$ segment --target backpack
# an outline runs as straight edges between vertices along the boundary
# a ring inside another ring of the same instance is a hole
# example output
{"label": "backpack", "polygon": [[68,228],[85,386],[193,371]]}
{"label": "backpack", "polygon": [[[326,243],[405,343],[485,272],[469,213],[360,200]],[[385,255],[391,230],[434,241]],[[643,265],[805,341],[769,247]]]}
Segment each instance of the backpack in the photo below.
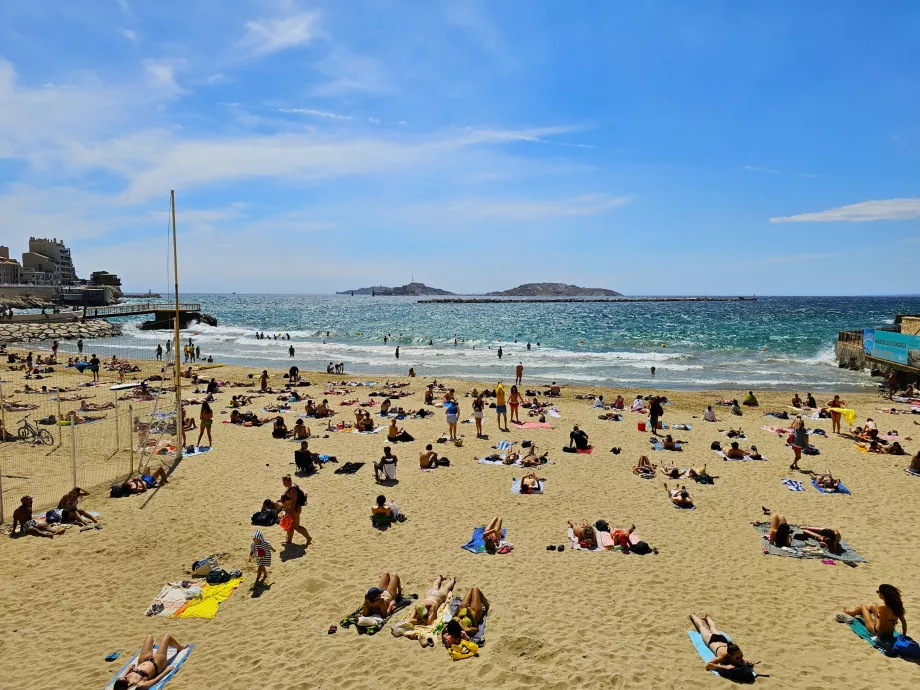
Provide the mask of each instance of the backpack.
{"label": "backpack", "polygon": [[215,569],[208,573],[206,577],[206,582],[213,585],[226,583],[231,579],[231,575],[227,571],[220,569]]}
{"label": "backpack", "polygon": [[296,506],[301,507],[305,506],[307,502],[307,496],[299,486],[293,485],[297,492]]}
{"label": "backpack", "polygon": [[898,656],[907,659],[920,659],[920,644],[908,636],[902,634],[897,637],[890,649],[889,656]]}
{"label": "backpack", "polygon": [[603,520],[598,520],[595,524],[596,529],[601,532],[610,532],[609,526],[607,522]]}
{"label": "backpack", "polygon": [[711,450],[716,451],[721,451],[721,445],[719,441],[713,441],[711,445]]}
{"label": "backpack", "polygon": [[262,510],[252,514],[251,523],[258,526],[272,526],[278,523],[278,519],[277,512],[273,510]]}
{"label": "backpack", "polygon": [[47,511],[45,519],[47,524],[51,525],[52,524],[60,523],[62,520],[62,511],[57,509],[54,509]]}
{"label": "backpack", "polygon": [[645,541],[640,541],[635,544],[629,546],[629,551],[638,555],[646,555],[652,552],[651,548]]}

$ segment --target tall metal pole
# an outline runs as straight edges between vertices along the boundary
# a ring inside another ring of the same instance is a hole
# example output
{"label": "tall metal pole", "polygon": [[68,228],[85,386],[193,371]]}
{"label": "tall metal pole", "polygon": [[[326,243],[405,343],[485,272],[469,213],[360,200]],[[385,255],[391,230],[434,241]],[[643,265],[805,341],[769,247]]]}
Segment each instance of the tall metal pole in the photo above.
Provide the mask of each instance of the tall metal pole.
{"label": "tall metal pole", "polygon": [[170,193],[172,227],[175,304],[176,310],[174,324],[175,381],[176,405],[176,461],[181,460],[183,452],[183,433],[184,429],[182,409],[181,386],[180,336],[179,309],[179,291],[177,257],[176,218],[174,189]]}
{"label": "tall metal pole", "polygon": [[[4,409],[3,391],[2,384],[0,384],[0,427],[2,427],[4,438],[0,438],[0,443],[5,442],[8,431],[6,427]],[[3,471],[2,462],[3,453],[0,453],[0,524],[4,523],[4,508],[2,474]]]}
{"label": "tall metal pole", "polygon": [[134,471],[134,453],[133,420],[133,405],[129,403],[129,413],[128,418],[129,422],[128,429],[128,436],[130,455],[130,466],[129,477]]}
{"label": "tall metal pole", "polygon": [[78,487],[76,456],[76,420],[72,419],[70,424],[71,432],[71,438],[72,448],[71,452],[72,470],[72,475],[73,483],[72,488]]}

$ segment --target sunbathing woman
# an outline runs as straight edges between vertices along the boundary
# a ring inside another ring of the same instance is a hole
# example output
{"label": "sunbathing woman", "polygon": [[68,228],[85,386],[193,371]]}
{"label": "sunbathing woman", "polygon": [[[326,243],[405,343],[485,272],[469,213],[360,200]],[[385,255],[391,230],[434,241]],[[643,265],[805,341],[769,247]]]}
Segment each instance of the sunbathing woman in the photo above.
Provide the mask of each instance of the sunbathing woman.
{"label": "sunbathing woman", "polygon": [[85,401],[87,400],[82,400],[79,409],[81,411],[98,411],[110,409],[115,409],[115,402],[109,402],[101,404],[99,403],[89,403]]}
{"label": "sunbathing woman", "polygon": [[840,483],[839,480],[834,479],[829,469],[826,470],[824,474],[818,474],[812,471],[810,474],[819,486],[827,491],[834,492],[838,491]]}
{"label": "sunbathing woman", "polygon": [[681,451],[681,444],[687,443],[685,441],[677,440],[675,441],[672,436],[673,435],[668,434],[662,442],[663,450],[676,451]]}
{"label": "sunbathing woman", "polygon": [[656,472],[656,465],[652,464],[647,456],[643,455],[640,457],[637,465],[633,467],[633,472],[636,474],[644,477],[649,476],[654,476]]}
{"label": "sunbathing woman", "polygon": [[841,552],[840,544],[842,538],[839,530],[829,528],[802,526],[801,529],[805,536],[816,540],[826,549],[831,553],[838,554]]}
{"label": "sunbathing woman", "polygon": [[468,640],[476,634],[480,625],[490,606],[489,602],[479,588],[473,586],[464,596],[459,607],[453,617],[448,623],[442,641],[447,648],[460,643],[461,640]]}
{"label": "sunbathing woman", "polygon": [[90,415],[82,416],[78,415],[76,410],[73,410],[65,414],[65,419],[69,420],[70,424],[75,425],[106,419],[108,415],[96,416],[88,416]]}
{"label": "sunbathing woman", "polygon": [[576,526],[572,520],[569,520],[568,523],[579,545],[583,549],[594,549],[598,547],[597,534],[594,527],[585,519],[583,519],[581,526]]}
{"label": "sunbathing woman", "polygon": [[164,468],[157,468],[149,476],[153,478],[153,483],[148,483],[141,477],[130,478],[122,484],[122,488],[132,494],[144,493],[150,488],[155,488],[158,481],[160,485],[168,484],[168,479],[167,474]]}
{"label": "sunbathing woman", "polygon": [[272,432],[272,437],[278,439],[284,439],[291,435],[282,416],[278,416],[275,420]]}
{"label": "sunbathing woman", "polygon": [[779,514],[772,514],[770,522],[770,530],[768,536],[769,543],[778,547],[786,547],[791,545],[792,535],[791,529],[785,517]]}
{"label": "sunbathing woman", "polygon": [[502,538],[502,519],[500,516],[493,519],[487,526],[483,534],[483,538],[486,552],[490,554],[495,554],[501,544]]}
{"label": "sunbathing woman", "polygon": [[740,647],[733,643],[721,632],[717,628],[711,616],[704,613],[699,616],[694,615],[689,616],[691,621],[699,632],[705,644],[715,654],[715,658],[706,663],[706,669],[712,671],[733,671],[738,669],[749,668],[754,665],[744,660]]}
{"label": "sunbathing woman", "polygon": [[674,505],[680,508],[690,508],[694,507],[694,503],[684,485],[679,488],[675,487],[673,490],[669,488],[666,481],[664,485],[670,499]]}
{"label": "sunbathing woman", "polygon": [[537,447],[535,443],[531,443],[527,453],[520,457],[519,465],[526,467],[535,467],[548,463],[548,451],[537,457]]}
{"label": "sunbathing woman", "polygon": [[384,572],[377,586],[370,588],[366,594],[362,611],[363,616],[379,616],[385,618],[391,614],[396,608],[396,601],[402,594],[400,577],[394,573]]}
{"label": "sunbathing woman", "polygon": [[541,481],[539,477],[534,473],[529,473],[522,478],[521,483],[521,493],[533,493],[539,490]]}
{"label": "sunbathing woman", "polygon": [[905,455],[905,452],[901,446],[898,441],[894,441],[888,446],[884,450],[885,454],[894,455]]}
{"label": "sunbathing woman", "polygon": [[113,686],[114,690],[127,690],[131,688],[145,690],[154,686],[167,674],[173,670],[173,666],[166,666],[169,648],[172,647],[180,651],[186,649],[187,645],[181,644],[168,634],[164,634],[155,650],[153,637],[147,634],[136,663],[132,664],[122,676],[116,680]]}
{"label": "sunbathing woman", "polygon": [[293,431],[295,439],[302,440],[311,438],[311,432],[309,428],[304,423],[303,419],[297,419]]}
{"label": "sunbathing woman", "polygon": [[446,577],[439,575],[435,580],[423,599],[416,604],[408,620],[415,625],[432,625],[437,617],[437,612],[455,586],[456,580],[452,577]]}
{"label": "sunbathing woman", "polygon": [[[876,604],[863,604],[850,609],[845,609],[844,613],[848,616],[861,618],[867,630],[878,637],[893,637],[897,623],[901,622],[902,634],[906,636],[906,628],[905,611],[899,590],[891,584],[881,584],[876,592],[884,603],[882,605]],[[846,618],[839,613],[836,618],[840,622],[847,622]]]}

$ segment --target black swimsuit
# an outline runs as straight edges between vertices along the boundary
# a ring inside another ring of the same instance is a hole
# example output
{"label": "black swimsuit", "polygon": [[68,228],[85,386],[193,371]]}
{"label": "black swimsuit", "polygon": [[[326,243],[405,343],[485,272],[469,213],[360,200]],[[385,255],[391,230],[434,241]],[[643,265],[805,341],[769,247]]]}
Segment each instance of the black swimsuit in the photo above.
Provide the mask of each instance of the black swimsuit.
{"label": "black swimsuit", "polygon": [[711,645],[715,643],[721,643],[728,644],[728,640],[723,634],[719,633],[715,633],[711,635],[707,644],[711,650]]}

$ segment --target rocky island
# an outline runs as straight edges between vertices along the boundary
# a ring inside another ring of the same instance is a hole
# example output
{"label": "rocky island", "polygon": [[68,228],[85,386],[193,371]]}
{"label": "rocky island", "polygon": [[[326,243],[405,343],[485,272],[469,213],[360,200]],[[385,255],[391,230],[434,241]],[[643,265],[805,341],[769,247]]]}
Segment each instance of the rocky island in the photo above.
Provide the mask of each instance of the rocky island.
{"label": "rocky island", "polygon": [[397,287],[376,286],[338,292],[335,294],[342,295],[400,296],[416,296],[439,295],[450,296],[456,294],[441,289],[430,287],[422,283],[414,282]]}
{"label": "rocky island", "polygon": [[587,288],[561,283],[527,283],[505,291],[498,291],[486,293],[487,297],[619,297],[623,294],[613,290],[598,288]]}

